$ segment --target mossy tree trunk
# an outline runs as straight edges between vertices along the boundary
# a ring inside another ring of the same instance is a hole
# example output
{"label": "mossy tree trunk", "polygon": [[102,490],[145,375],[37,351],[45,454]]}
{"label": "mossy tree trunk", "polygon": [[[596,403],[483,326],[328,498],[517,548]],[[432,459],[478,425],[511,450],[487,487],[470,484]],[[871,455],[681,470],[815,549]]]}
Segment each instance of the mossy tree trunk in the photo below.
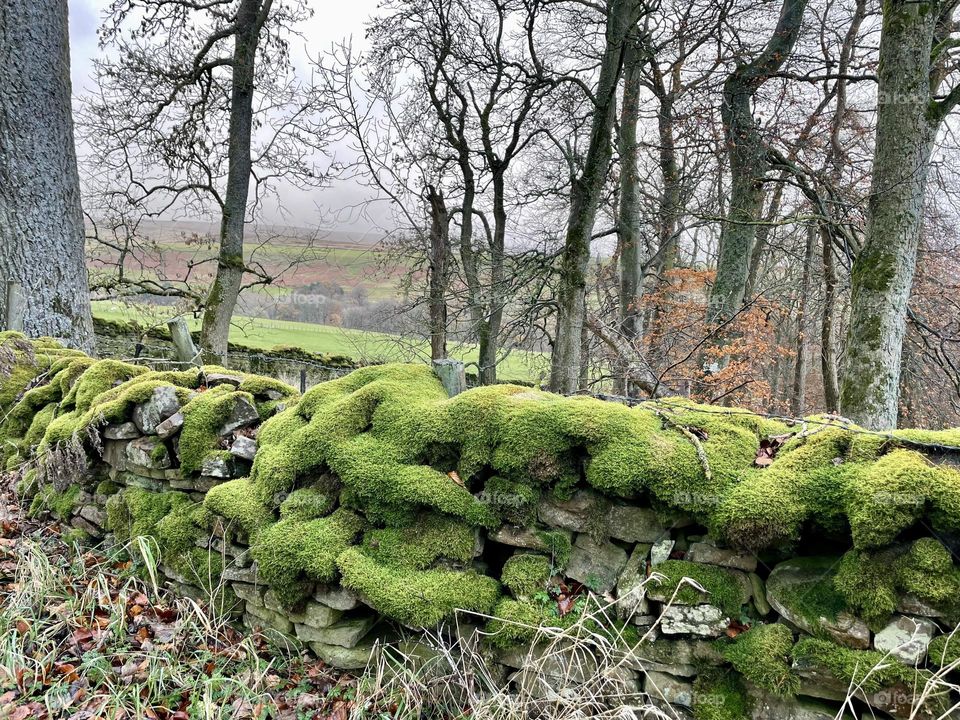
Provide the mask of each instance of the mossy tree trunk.
{"label": "mossy tree trunk", "polygon": [[724,82],[721,114],[723,119],[731,177],[730,207],[722,227],[716,278],[709,301],[708,322],[722,322],[735,316],[742,306],[749,273],[749,265],[763,202],[763,183],[770,166],[766,145],[759,133],[751,108],[754,94],[772,75],[780,70],[790,55],[797,40],[807,0],[784,0],[777,25],[764,50],[750,62],[738,65]]}
{"label": "mossy tree trunk", "polygon": [[612,135],[616,109],[617,91],[623,68],[624,50],[628,35],[634,30],[644,7],[640,0],[608,0],[604,51],[601,59],[598,83],[592,99],[594,104],[589,143],[578,173],[572,176],[567,230],[560,262],[557,326],[551,361],[551,390],[563,393],[574,392],[580,384],[582,361],[582,332],[585,320],[586,298],[586,282],[594,223],[603,186],[612,155]]}
{"label": "mossy tree trunk", "polygon": [[84,228],[73,129],[68,28],[68,9],[66,0],[6,0],[0,12],[0,200],[0,280],[18,281],[25,297],[23,327],[28,336],[56,336],[69,345],[92,353],[94,340],[84,248]]}
{"label": "mossy tree trunk", "polygon": [[921,230],[923,202],[931,152],[940,123],[960,98],[960,89],[953,89],[944,99],[935,100],[935,91],[944,78],[953,3],[929,0],[888,0],[884,3],[878,77],[879,81],[877,129],[865,243],[854,264],[851,279],[852,299],[841,400],[842,412],[860,424],[873,429],[888,429],[896,426],[903,340]]}
{"label": "mossy tree trunk", "polygon": [[245,269],[244,250],[244,237],[252,162],[251,156],[256,56],[260,32],[271,10],[272,0],[242,0],[237,11],[234,34],[235,46],[231,64],[232,70],[229,130],[228,172],[226,189],[223,200],[216,274],[205,304],[200,339],[201,349],[210,360],[219,361],[226,355],[231,320],[239,295]]}

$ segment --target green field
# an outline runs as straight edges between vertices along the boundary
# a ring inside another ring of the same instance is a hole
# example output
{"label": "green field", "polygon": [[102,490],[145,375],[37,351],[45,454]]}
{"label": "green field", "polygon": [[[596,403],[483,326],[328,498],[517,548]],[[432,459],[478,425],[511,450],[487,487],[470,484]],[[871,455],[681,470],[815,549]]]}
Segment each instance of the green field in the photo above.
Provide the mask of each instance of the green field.
{"label": "green field", "polygon": [[[324,325],[235,316],[230,341],[268,350],[278,346],[292,346],[312,352],[347,356],[363,362],[400,361],[424,361],[429,359],[429,344],[425,341],[381,333],[353,330]],[[537,381],[549,363],[547,357],[539,352],[513,351],[499,366],[499,377],[505,380]],[[131,321],[152,325],[162,325],[171,309],[156,306],[148,311],[113,302],[93,302],[93,312],[96,317],[108,320]],[[451,349],[451,355],[466,362],[477,362],[476,346],[466,345]],[[191,329],[199,330],[200,320],[187,317]],[[475,367],[467,367],[468,372],[475,371]]]}

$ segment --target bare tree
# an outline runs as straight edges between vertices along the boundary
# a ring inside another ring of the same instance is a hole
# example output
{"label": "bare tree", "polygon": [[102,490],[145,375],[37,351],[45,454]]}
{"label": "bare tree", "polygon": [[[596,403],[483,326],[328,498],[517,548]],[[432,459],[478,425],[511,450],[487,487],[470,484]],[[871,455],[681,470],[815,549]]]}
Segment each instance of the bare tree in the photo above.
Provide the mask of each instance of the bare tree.
{"label": "bare tree", "polygon": [[716,280],[711,295],[708,319],[712,322],[721,322],[733,316],[742,305],[748,277],[750,256],[755,240],[757,224],[761,216],[764,178],[770,169],[766,143],[759,133],[751,106],[755,93],[789,58],[799,33],[807,0],[784,0],[778,22],[763,51],[749,62],[738,64],[724,82],[722,112],[731,177],[730,207],[722,227]]}
{"label": "bare tree", "polygon": [[111,173],[120,182],[101,189],[109,206],[128,205],[151,217],[173,212],[190,212],[201,216],[212,210],[220,219],[214,277],[203,301],[202,348],[212,358],[225,354],[230,323],[247,272],[255,276],[253,284],[271,282],[273,278],[249,264],[244,249],[245,225],[255,216],[275,179],[313,185],[321,179],[314,158],[325,138],[316,121],[317,100],[310,87],[294,79],[289,54],[290,34],[311,13],[301,0],[212,0],[200,4],[187,0],[113,0],[101,32],[101,44],[114,57],[97,62],[98,93],[86,102],[83,131],[99,174]]}
{"label": "bare tree", "polygon": [[29,336],[54,336],[75,347],[92,352],[94,342],[84,250],[84,232],[77,164],[73,133],[67,5],[66,0],[7,0],[0,13],[0,139],[0,280],[18,281],[26,298],[23,328]]}
{"label": "bare tree", "polygon": [[605,40],[596,87],[589,94],[593,105],[588,148],[579,163],[571,162],[570,197],[566,236],[560,258],[557,323],[551,363],[551,389],[558,392],[573,392],[580,386],[583,342],[581,337],[585,323],[587,275],[595,219],[612,154],[612,135],[616,111],[616,99],[624,61],[624,52],[630,35],[636,33],[637,25],[645,10],[642,0],[609,0],[605,5]]}

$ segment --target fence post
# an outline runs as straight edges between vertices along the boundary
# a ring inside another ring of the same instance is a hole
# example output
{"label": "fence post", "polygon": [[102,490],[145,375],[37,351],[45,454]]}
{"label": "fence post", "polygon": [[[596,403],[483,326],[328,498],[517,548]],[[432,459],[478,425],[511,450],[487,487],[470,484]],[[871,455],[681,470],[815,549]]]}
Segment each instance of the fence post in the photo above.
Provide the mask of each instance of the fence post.
{"label": "fence post", "polygon": [[15,281],[9,280],[6,282],[5,303],[6,311],[5,326],[7,330],[22,332],[24,325],[25,306],[20,284]]}
{"label": "fence post", "polygon": [[305,368],[301,368],[300,373],[300,392],[301,394],[305,393],[306,389],[307,372]]}
{"label": "fence post", "polygon": [[195,365],[201,365],[198,359],[200,354],[193,341],[187,324],[183,317],[177,317],[167,322],[171,334],[171,338],[176,349],[178,360]]}
{"label": "fence post", "polygon": [[451,359],[442,359],[432,361],[433,371],[438,377],[450,397],[452,397],[466,390],[466,383],[464,363],[460,361]]}

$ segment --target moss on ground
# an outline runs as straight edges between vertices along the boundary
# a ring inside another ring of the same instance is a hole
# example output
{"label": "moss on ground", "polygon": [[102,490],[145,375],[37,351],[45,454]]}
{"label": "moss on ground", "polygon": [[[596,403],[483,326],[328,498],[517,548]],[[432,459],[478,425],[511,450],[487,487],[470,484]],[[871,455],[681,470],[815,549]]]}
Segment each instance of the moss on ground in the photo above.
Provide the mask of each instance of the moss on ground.
{"label": "moss on ground", "polygon": [[733,642],[723,647],[722,654],[744,678],[758,686],[779,695],[793,695],[799,689],[800,680],[792,671],[790,665],[790,653],[794,644],[793,633],[783,624],[760,624],[737,636]]}

